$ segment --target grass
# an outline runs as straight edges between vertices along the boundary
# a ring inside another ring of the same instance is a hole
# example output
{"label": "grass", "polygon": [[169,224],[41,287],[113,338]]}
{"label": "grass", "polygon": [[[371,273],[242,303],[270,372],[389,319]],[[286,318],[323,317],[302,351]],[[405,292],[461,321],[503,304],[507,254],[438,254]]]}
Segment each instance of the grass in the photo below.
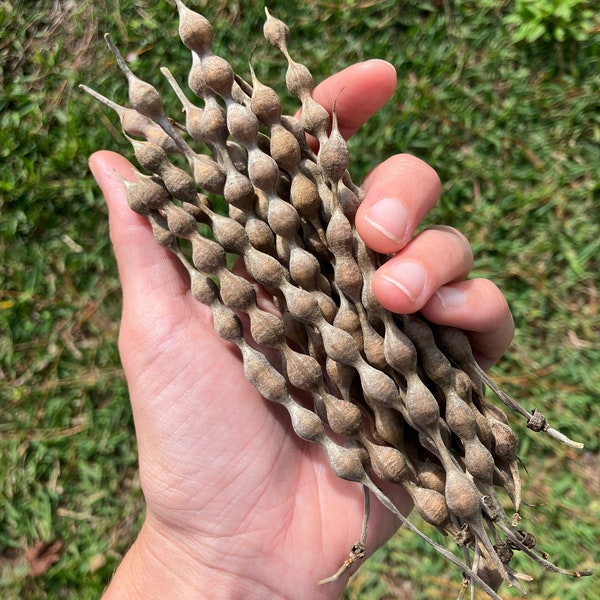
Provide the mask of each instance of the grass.
{"label": "grass", "polygon": [[[583,452],[574,452],[523,432],[521,444],[527,513],[543,546],[560,565],[590,567],[598,561],[599,508],[598,445],[600,377],[599,314],[600,130],[599,23],[582,40],[541,37],[531,43],[511,41],[515,26],[506,23],[516,13],[512,2],[416,2],[337,0],[302,5],[276,0],[268,6],[291,26],[294,57],[310,66],[317,80],[355,61],[375,57],[391,60],[399,72],[399,87],[390,104],[354,139],[352,172],[357,180],[373,165],[396,152],[413,152],[434,165],[444,182],[443,198],[430,220],[455,225],[471,239],[476,256],[474,275],[490,277],[503,289],[511,305],[517,328],[515,342],[492,374],[510,393],[543,410],[555,425],[587,445]],[[159,65],[168,65],[182,79],[189,56],[177,41],[174,8],[164,0],[107,0],[98,3],[38,2],[0,2],[0,152],[3,160],[0,175],[0,418],[0,595],[4,598],[97,598],[141,524],[143,505],[137,477],[135,439],[116,347],[121,297],[102,200],[87,171],[86,157],[101,146],[129,152],[112,116],[77,90],[81,81],[122,102],[125,98],[124,84],[100,36],[109,30],[137,72],[171,97],[158,74]],[[456,598],[460,578],[455,571],[403,530],[353,576],[346,599]],[[255,55],[259,77],[278,87],[284,62],[259,42],[263,16],[260,4],[222,1],[199,6],[216,26],[216,49],[245,74],[250,39],[258,45]],[[532,600],[592,598],[598,583],[589,578],[575,581],[535,570],[536,582],[527,586]],[[63,543],[56,563],[34,577],[25,560],[26,549],[56,539]]]}

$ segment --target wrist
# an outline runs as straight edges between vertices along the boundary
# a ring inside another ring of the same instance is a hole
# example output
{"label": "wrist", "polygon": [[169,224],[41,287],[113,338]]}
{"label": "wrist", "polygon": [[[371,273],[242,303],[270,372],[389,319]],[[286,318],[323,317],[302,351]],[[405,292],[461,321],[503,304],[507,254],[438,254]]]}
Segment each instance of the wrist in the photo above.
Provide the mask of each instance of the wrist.
{"label": "wrist", "polygon": [[278,594],[256,582],[224,570],[221,562],[215,560],[214,565],[207,566],[195,558],[192,552],[188,551],[168,536],[162,534],[149,526],[146,521],[136,540],[123,559],[101,600],[161,600],[165,598],[193,600],[226,600],[240,598],[276,598]]}

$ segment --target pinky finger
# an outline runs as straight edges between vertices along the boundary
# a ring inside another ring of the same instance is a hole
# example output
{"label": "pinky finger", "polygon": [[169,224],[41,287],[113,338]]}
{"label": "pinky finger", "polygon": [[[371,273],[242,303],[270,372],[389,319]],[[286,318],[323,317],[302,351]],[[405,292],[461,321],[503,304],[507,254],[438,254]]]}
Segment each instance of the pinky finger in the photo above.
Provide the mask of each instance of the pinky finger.
{"label": "pinky finger", "polygon": [[473,279],[454,283],[440,287],[421,310],[422,314],[432,322],[458,328],[464,330],[471,344],[474,356],[482,368],[488,369],[499,359],[511,343],[514,333],[514,322],[507,302],[502,293],[494,283],[486,279]]}

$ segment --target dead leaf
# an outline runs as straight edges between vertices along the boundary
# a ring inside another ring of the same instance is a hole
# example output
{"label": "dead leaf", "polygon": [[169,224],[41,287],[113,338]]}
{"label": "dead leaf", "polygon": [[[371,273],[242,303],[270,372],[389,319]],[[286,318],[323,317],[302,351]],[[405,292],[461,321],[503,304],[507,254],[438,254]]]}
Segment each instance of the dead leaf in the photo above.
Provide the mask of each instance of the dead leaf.
{"label": "dead leaf", "polygon": [[88,572],[92,573],[102,568],[106,565],[106,558],[104,554],[98,553],[93,556],[90,560],[88,566]]}
{"label": "dead leaf", "polygon": [[591,348],[595,345],[590,341],[579,338],[575,332],[569,329],[567,335],[570,342],[575,349],[584,349]]}
{"label": "dead leaf", "polygon": [[29,566],[29,573],[33,576],[38,576],[47,572],[50,567],[60,559],[60,552],[63,546],[62,540],[56,540],[49,542],[40,541],[35,542],[25,553],[25,558]]}

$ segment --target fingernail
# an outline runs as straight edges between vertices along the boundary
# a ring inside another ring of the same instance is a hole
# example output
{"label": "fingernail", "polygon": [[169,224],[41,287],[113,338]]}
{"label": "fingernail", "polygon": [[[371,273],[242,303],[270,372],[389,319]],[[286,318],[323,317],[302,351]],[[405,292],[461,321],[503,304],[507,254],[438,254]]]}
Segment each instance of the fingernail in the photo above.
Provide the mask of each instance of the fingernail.
{"label": "fingernail", "polygon": [[99,170],[94,159],[94,158],[93,154],[88,161],[88,165],[91,173],[95,180],[98,182],[99,176]]}
{"label": "fingernail", "polygon": [[466,294],[455,287],[445,286],[434,292],[441,302],[444,308],[457,308],[465,304],[466,300]]}
{"label": "fingernail", "polygon": [[397,73],[396,69],[393,64],[389,62],[382,59],[378,59],[376,58],[374,59],[370,59],[365,62],[365,64],[367,64],[372,63],[370,64],[377,63],[382,64],[390,68],[391,71],[392,69],[395,75]]}
{"label": "fingernail", "polygon": [[425,271],[419,263],[407,261],[390,266],[380,277],[399,289],[414,303],[418,301],[424,290],[427,278]]}
{"label": "fingernail", "polygon": [[399,200],[391,198],[383,198],[372,205],[365,213],[365,220],[386,237],[397,244],[404,244],[408,226],[408,215],[405,207]]}

